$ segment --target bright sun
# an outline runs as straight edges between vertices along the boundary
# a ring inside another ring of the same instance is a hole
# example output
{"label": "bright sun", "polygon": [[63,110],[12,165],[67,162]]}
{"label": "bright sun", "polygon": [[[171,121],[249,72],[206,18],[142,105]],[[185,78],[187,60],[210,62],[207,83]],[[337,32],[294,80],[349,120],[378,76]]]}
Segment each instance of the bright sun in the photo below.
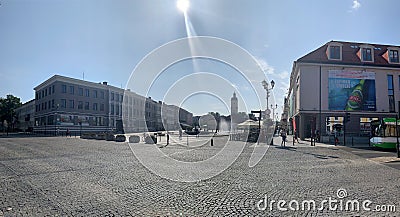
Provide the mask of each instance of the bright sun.
{"label": "bright sun", "polygon": [[177,3],[177,8],[184,13],[186,13],[187,9],[188,11],[189,5],[189,1],[187,0],[178,0]]}

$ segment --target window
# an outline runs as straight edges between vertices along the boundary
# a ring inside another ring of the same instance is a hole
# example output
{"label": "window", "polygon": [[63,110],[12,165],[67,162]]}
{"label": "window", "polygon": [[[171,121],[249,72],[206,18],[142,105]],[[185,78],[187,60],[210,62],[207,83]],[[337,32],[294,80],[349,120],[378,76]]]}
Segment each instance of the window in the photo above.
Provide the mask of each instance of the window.
{"label": "window", "polygon": [[69,108],[73,109],[74,107],[74,100],[69,100]]}
{"label": "window", "polygon": [[114,100],[114,94],[115,93],[111,92],[111,100]]}
{"label": "window", "polygon": [[70,94],[74,94],[74,86],[69,86],[69,92]]}
{"label": "window", "polygon": [[52,108],[51,107],[51,101],[48,101],[48,109]]}
{"label": "window", "polygon": [[93,90],[93,97],[96,98],[98,97],[97,92],[98,94],[97,90]]}
{"label": "window", "polygon": [[104,104],[100,104],[100,111],[104,111]]}
{"label": "window", "polygon": [[330,46],[329,49],[329,59],[333,59],[340,60],[341,58],[341,54],[340,50],[341,50],[340,46]]}
{"label": "window", "polygon": [[50,96],[51,94],[51,85],[48,89],[48,92]]}
{"label": "window", "polygon": [[78,101],[78,109],[83,109],[83,102],[82,101]]}
{"label": "window", "polygon": [[118,103],[119,99],[119,95],[120,94],[116,93],[116,100]]}
{"label": "window", "polygon": [[399,61],[398,50],[389,50],[389,62],[394,63],[399,63]]}
{"label": "window", "polygon": [[100,91],[100,98],[103,99],[104,99],[104,91]]}
{"label": "window", "polygon": [[116,115],[119,115],[119,109],[120,111],[119,106],[119,105],[116,105]]}
{"label": "window", "polygon": [[114,104],[111,104],[110,109],[111,107],[111,111],[110,112],[112,116],[114,113]]}
{"label": "window", "polygon": [[44,98],[45,97],[44,92],[44,90],[42,90],[42,98]]}
{"label": "window", "polygon": [[388,85],[388,91],[389,107],[389,112],[395,112],[395,107],[394,92],[393,79],[393,75],[387,75]]}
{"label": "window", "polygon": [[85,96],[88,97],[90,96],[90,92],[89,89],[85,89]]}
{"label": "window", "polygon": [[55,108],[55,103],[54,98],[51,102],[51,107],[54,108]]}
{"label": "window", "polygon": [[89,107],[89,102],[85,102],[85,110],[89,110],[89,109],[90,105]]}
{"label": "window", "polygon": [[61,91],[62,93],[66,93],[67,89],[66,85],[62,85],[62,90]]}
{"label": "window", "polygon": [[78,94],[79,96],[83,96],[83,88],[78,88]]}
{"label": "window", "polygon": [[370,48],[362,48],[362,60],[365,61],[372,61],[372,49]]}
{"label": "window", "polygon": [[98,110],[98,104],[97,103],[93,103],[93,110],[96,111]]}
{"label": "window", "polygon": [[55,85],[52,85],[52,93],[56,92],[55,91]]}
{"label": "window", "polygon": [[45,90],[45,96],[47,96],[47,87]]}
{"label": "window", "polygon": [[66,108],[66,99],[61,99],[61,108]]}

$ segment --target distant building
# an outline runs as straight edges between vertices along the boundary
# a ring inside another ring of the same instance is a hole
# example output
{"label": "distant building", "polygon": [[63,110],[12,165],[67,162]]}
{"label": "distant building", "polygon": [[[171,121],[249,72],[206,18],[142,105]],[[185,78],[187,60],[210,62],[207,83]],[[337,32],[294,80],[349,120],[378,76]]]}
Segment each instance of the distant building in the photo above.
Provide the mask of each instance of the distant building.
{"label": "distant building", "polygon": [[317,130],[321,131],[321,135],[328,135],[335,131],[341,131],[346,122],[346,135],[365,135],[370,133],[370,121],[385,117],[395,117],[399,109],[397,103],[400,99],[400,63],[399,58],[400,46],[361,43],[337,41],[331,41],[295,61],[291,72],[289,93],[286,100],[285,109],[288,115],[288,122],[291,129],[296,127],[301,138],[310,137],[312,132]]}
{"label": "distant building", "polygon": [[30,100],[15,110],[17,118],[16,127],[18,129],[24,131],[32,131],[33,129],[34,124],[35,106],[35,100]]}
{"label": "distant building", "polygon": [[[164,130],[161,118],[161,111],[162,107],[171,108],[166,110],[165,122],[171,127],[171,130],[177,130],[179,125],[177,122],[188,124],[192,123],[191,113],[181,108],[152,100],[150,97],[146,98],[128,90],[121,89],[110,85],[106,82],[100,83],[96,83],[67,77],[58,75],[55,75],[34,88],[35,92],[35,99],[34,130],[43,132],[46,131],[52,132],[70,130],[70,131],[97,132],[113,131],[122,132],[136,132]],[[176,110],[175,119],[171,120],[168,112]]]}

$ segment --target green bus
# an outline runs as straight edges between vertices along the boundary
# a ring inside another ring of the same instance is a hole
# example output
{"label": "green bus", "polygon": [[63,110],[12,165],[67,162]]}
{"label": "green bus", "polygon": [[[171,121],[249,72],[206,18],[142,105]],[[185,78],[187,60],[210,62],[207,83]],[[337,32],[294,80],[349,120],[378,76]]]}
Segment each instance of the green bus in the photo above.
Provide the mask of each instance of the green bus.
{"label": "green bus", "polygon": [[[375,121],[371,122],[371,126],[375,126],[376,127],[372,127],[372,137],[370,140],[370,142],[373,147],[377,147],[387,149],[395,149],[397,144],[397,139],[396,122],[396,118],[384,118],[380,121]],[[397,122],[397,125],[399,131],[400,129],[400,118]]]}

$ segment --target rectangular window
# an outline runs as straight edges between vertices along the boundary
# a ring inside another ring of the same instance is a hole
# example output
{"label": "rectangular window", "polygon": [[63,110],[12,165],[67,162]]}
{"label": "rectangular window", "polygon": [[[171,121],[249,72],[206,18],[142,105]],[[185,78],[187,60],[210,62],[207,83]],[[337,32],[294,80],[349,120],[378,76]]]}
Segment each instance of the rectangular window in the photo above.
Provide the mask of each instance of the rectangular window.
{"label": "rectangular window", "polygon": [[73,109],[74,107],[74,100],[69,100],[69,108]]}
{"label": "rectangular window", "polygon": [[389,112],[395,112],[395,107],[394,90],[393,79],[393,75],[387,75],[388,85],[388,91],[389,107]]}
{"label": "rectangular window", "polygon": [[114,94],[115,93],[111,92],[111,100],[114,100]]}
{"label": "rectangular window", "polygon": [[397,50],[390,50],[389,53],[389,59],[391,63],[399,63],[399,59],[398,52]]}
{"label": "rectangular window", "polygon": [[79,96],[83,96],[83,88],[78,88],[78,94]]}
{"label": "rectangular window", "polygon": [[96,111],[98,110],[98,104],[97,103],[93,103],[93,110]]}
{"label": "rectangular window", "polygon": [[110,112],[112,116],[114,113],[114,104],[111,104],[110,109],[111,107],[111,111]]}
{"label": "rectangular window", "polygon": [[55,93],[55,85],[52,85],[52,93]]}
{"label": "rectangular window", "polygon": [[48,89],[48,92],[50,96],[51,94],[51,85]]}
{"label": "rectangular window", "polygon": [[329,58],[331,59],[335,59],[339,60],[341,59],[340,56],[341,58],[340,50],[340,46],[330,46],[330,48],[329,52],[330,56]]}
{"label": "rectangular window", "polygon": [[44,95],[44,90],[42,90],[42,98],[46,97]]}
{"label": "rectangular window", "polygon": [[85,110],[89,110],[90,106],[89,107],[89,102],[85,102]]}
{"label": "rectangular window", "polygon": [[51,107],[51,101],[48,101],[48,109],[52,108]]}
{"label": "rectangular window", "polygon": [[119,115],[119,109],[120,111],[119,106],[119,105],[116,105],[116,115]]}
{"label": "rectangular window", "polygon": [[362,48],[362,60],[365,61],[372,61],[372,49],[370,48]]}
{"label": "rectangular window", "polygon": [[45,96],[47,96],[47,87],[45,90]]}
{"label": "rectangular window", "polygon": [[100,111],[104,111],[104,104],[100,104]]}
{"label": "rectangular window", "polygon": [[90,96],[90,92],[89,89],[85,89],[85,96],[88,97]]}
{"label": "rectangular window", "polygon": [[54,108],[55,108],[55,103],[54,98],[51,102],[51,107]]}
{"label": "rectangular window", "polygon": [[97,92],[98,94],[97,90],[93,90],[93,97],[96,98],[98,97]]}
{"label": "rectangular window", "polygon": [[61,108],[66,108],[66,99],[61,99]]}
{"label": "rectangular window", "polygon": [[62,90],[61,91],[62,93],[66,93],[67,89],[66,85],[62,85]]}
{"label": "rectangular window", "polygon": [[78,109],[83,109],[83,101],[78,101]]}
{"label": "rectangular window", "polygon": [[119,94],[117,92],[116,94],[115,98],[116,96],[116,100],[118,103],[119,99]]}
{"label": "rectangular window", "polygon": [[74,86],[69,86],[69,92],[70,94],[74,94]]}
{"label": "rectangular window", "polygon": [[103,99],[104,99],[104,91],[100,91],[100,98]]}

